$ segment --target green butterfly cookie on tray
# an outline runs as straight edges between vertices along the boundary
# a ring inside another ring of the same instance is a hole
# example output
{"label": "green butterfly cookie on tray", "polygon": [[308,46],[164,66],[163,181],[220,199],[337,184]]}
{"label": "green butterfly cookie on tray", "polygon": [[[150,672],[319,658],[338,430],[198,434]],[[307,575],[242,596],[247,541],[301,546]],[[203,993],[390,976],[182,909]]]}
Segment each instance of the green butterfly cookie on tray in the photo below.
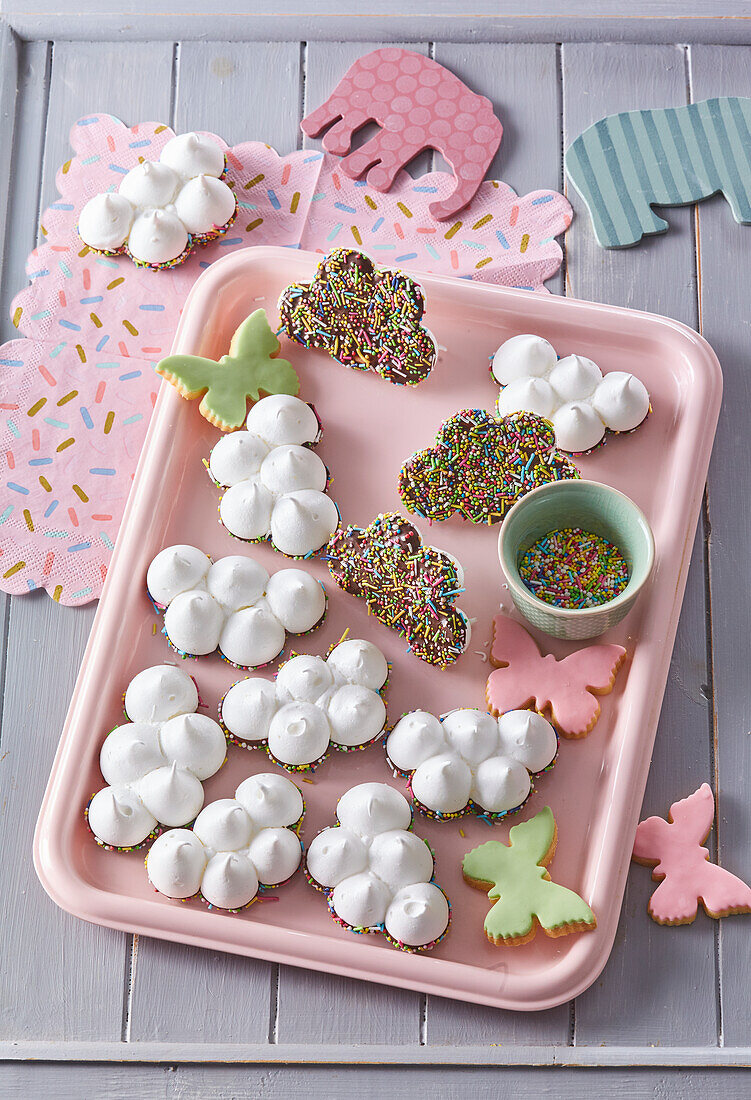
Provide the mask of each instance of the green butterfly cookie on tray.
{"label": "green butterfly cookie on tray", "polygon": [[199,409],[204,418],[224,432],[242,427],[247,411],[248,401],[257,402],[261,395],[296,395],[300,389],[298,376],[288,361],[277,357],[280,346],[263,309],[258,309],[243,321],[233,336],[228,353],[216,361],[198,356],[181,354],[169,355],[156,366],[157,372],[165,378],[188,400],[202,398]]}

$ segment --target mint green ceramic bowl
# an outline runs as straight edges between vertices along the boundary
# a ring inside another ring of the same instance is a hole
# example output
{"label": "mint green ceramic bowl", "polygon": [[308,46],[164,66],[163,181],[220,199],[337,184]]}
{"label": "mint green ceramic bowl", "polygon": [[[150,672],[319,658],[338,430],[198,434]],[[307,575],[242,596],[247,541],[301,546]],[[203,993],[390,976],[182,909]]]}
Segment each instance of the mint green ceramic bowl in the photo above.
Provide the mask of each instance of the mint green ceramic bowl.
{"label": "mint green ceramic bowl", "polygon": [[[538,487],[523,497],[512,507],[501,526],[498,547],[501,566],[506,576],[513,601],[519,611],[534,626],[554,637],[570,640],[579,640],[598,636],[620,622],[631,609],[652,570],[654,559],[654,541],[651,529],[643,513],[629,497],[607,485],[587,480],[563,480]],[[555,528],[579,527],[609,540],[619,548],[629,567],[629,581],[623,592],[607,603],[592,608],[568,609],[552,606],[534,596],[522,581],[518,569],[518,562],[533,543]]]}

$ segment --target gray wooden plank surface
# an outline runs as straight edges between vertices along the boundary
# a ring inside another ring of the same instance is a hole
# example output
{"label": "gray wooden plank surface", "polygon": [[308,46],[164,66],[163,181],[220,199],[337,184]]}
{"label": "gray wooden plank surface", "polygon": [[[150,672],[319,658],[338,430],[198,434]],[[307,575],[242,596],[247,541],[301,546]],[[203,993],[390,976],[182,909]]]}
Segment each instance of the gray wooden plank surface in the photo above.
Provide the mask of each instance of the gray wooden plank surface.
{"label": "gray wooden plank surface", "polygon": [[[503,1013],[314,973],[131,937],[85,925],[56,910],[34,878],[29,857],[33,825],[93,611],[63,609],[42,595],[15,601],[3,622],[9,631],[0,743],[0,890],[25,904],[7,905],[0,962],[0,1038],[46,1040],[77,1040],[162,1042],[166,1051],[245,1043],[255,1060],[269,1037],[281,1053],[303,1042],[313,1051],[349,1044],[414,1051],[419,1058],[444,1057],[447,1049],[498,1043],[500,1052],[540,1050],[549,1062],[621,1046],[628,1061],[636,1050],[673,1048],[677,1060],[711,1061],[717,1037],[744,1052],[750,1043],[748,923],[741,918],[717,925],[701,916],[691,929],[660,929],[643,913],[652,884],[646,871],[631,872],[616,948],[600,980],[569,1009],[532,1016]],[[43,153],[43,201],[54,196],[54,172],[68,155],[68,129],[79,115],[99,108],[131,122],[148,117],[168,119],[172,102],[177,128],[212,128],[227,140],[266,139],[283,153],[301,145],[300,110],[318,105],[350,62],[381,40],[426,37],[411,48],[429,52],[494,101],[505,127],[496,173],[519,191],[560,186],[560,109],[568,143],[591,121],[610,111],[685,102],[688,74],[684,47],[564,44],[558,52],[553,39],[561,20],[531,20],[536,4],[503,5],[511,20],[470,20],[485,0],[462,11],[456,0],[436,0],[430,17],[402,3],[400,18],[360,17],[357,0],[337,22],[306,16],[306,0],[297,0],[278,17],[238,20],[220,5],[200,35],[288,41],[193,41],[198,23],[182,18],[176,52],[170,39],[145,46],[98,42],[107,19],[91,23],[83,42],[15,43],[0,24],[0,136],[16,133],[13,150],[0,308],[24,284],[23,260],[35,237]],[[712,670],[707,666],[704,537],[697,537],[644,808],[658,814],[713,773],[711,714],[706,685],[715,685],[721,859],[751,879],[751,816],[744,779],[749,773],[751,710],[748,699],[748,484],[751,464],[744,413],[751,395],[745,364],[748,328],[749,238],[720,198],[699,207],[702,326],[725,366],[726,396],[710,479]],[[538,1070],[325,1069],[133,1066],[51,1067],[43,1062],[33,1067],[2,1068],[2,1095],[114,1096],[335,1095],[366,1096],[422,1090],[448,1096],[469,1087],[481,1097],[529,1089],[563,1095],[747,1095],[748,1076],[645,1070],[566,1070],[566,1077]],[[568,194],[579,215],[568,237],[568,293],[668,314],[695,326],[698,322],[693,210],[669,210],[670,233],[622,253],[599,250],[577,195]],[[690,49],[692,95],[751,94],[751,50],[698,47]],[[581,37],[606,37],[603,26],[634,36],[634,22],[580,20]],[[518,38],[523,26],[544,45],[489,44],[499,37]],[[50,27],[50,14],[24,0],[25,18]],[[83,0],[61,34],[69,38],[88,16]],[[145,21],[126,19],[121,36],[139,37]],[[29,666],[49,691],[27,693]],[[151,36],[165,31],[167,18],[147,21]],[[648,6],[661,19],[676,5],[659,2]],[[751,40],[749,24],[734,23],[734,36]],[[295,25],[282,14],[293,7],[304,15]],[[691,21],[692,32],[707,34],[706,22]],[[717,950],[723,972],[720,994],[716,974]],[[308,46],[297,39],[310,26]]]}
{"label": "gray wooden plank surface", "polygon": [[[266,1042],[273,1031],[276,1008],[275,990],[278,968],[275,964],[138,937],[138,958],[133,970],[125,1033],[130,1040],[185,1040],[187,1032],[196,1041],[225,1041]],[[301,48],[299,43],[211,43],[189,42],[178,45],[174,95],[174,127],[178,133],[190,128],[212,130],[231,143],[246,140],[272,140],[281,154],[296,149],[301,95]]]}
{"label": "gray wooden plank surface", "polygon": [[[25,905],[11,907],[4,931],[1,988],[2,1033],[7,1036],[79,1039],[121,1037],[127,938],[121,934],[86,924],[62,913],[45,895],[31,867],[31,848],[34,825],[95,608],[73,609],[60,607],[41,592],[12,602],[8,631],[7,661],[3,700],[0,799],[3,809],[0,843],[0,887],[4,897],[23,898]],[[55,196],[55,172],[69,154],[68,131],[76,118],[97,107],[125,117],[159,105],[159,69],[169,68],[162,101],[168,111],[172,47],[119,44],[102,49],[97,67],[92,64],[89,44],[62,44],[53,52],[48,105],[43,82],[25,102],[32,143],[46,112],[44,156],[26,164],[28,175],[14,175],[14,188],[35,226],[41,179],[42,207]],[[23,255],[30,243],[27,224],[5,266],[3,279],[19,289],[24,283]],[[38,684],[48,685],[45,691],[30,690],[30,668]],[[30,72],[40,73],[41,57],[30,58]],[[128,81],[112,81],[112,70],[129,74]],[[34,959],[34,981],[29,982],[29,963]],[[31,199],[19,193],[28,189]]]}
{"label": "gray wooden plank surface", "polygon": [[169,1066],[70,1065],[13,1063],[0,1067],[0,1089],[7,1100],[31,1100],[51,1094],[58,1100],[78,1100],[82,1097],[95,1097],[99,1100],[217,1100],[255,1098],[286,1100],[293,1097],[378,1100],[385,1095],[400,1100],[417,1095],[428,1095],[435,1100],[452,1100],[467,1093],[475,1100],[515,1100],[519,1096],[555,1097],[564,1100],[606,1096],[620,1100],[653,1100],[657,1097],[740,1100],[748,1095],[749,1073],[744,1069],[671,1071],[648,1069],[606,1070],[580,1069],[563,1072],[558,1069],[469,1069],[381,1067]]}
{"label": "gray wooden plank surface", "polygon": [[[419,994],[358,981],[330,974],[318,973],[282,966],[279,970],[277,1013],[272,1038],[277,1042],[338,1043],[419,1043],[424,1000]],[[303,115],[321,104],[352,62],[379,43],[315,43],[307,45],[305,60],[304,98],[301,106]],[[423,154],[409,167],[413,174],[421,174],[430,167],[429,154]],[[321,148],[321,140],[303,137],[303,148]],[[426,41],[411,47],[427,55],[429,47]],[[367,139],[368,129],[364,128],[357,137],[356,145]]]}
{"label": "gray wooden plank surface", "polygon": [[[747,289],[751,275],[751,235],[733,221],[728,204],[719,196],[698,206],[701,271],[700,294],[702,330],[718,354],[724,373],[723,406],[709,474],[709,517],[711,528],[709,547],[712,623],[712,658],[714,697],[714,731],[717,759],[717,841],[722,864],[751,883],[751,804],[748,793],[751,758],[750,634],[751,606],[749,532],[751,528],[751,450],[748,443],[748,411],[751,406],[751,372],[749,368],[749,310]],[[720,989],[724,1042],[729,1045],[747,1042],[751,1032],[748,985],[751,981],[750,919],[739,917],[720,922]],[[751,96],[751,50],[696,47],[691,52],[691,80],[694,99],[730,94]]]}
{"label": "gray wooden plank surface", "polygon": [[[521,194],[541,188],[559,189],[561,184],[560,107],[557,51],[555,45],[466,45],[437,43],[433,55],[477,91],[491,99],[504,127],[503,139],[490,174],[513,186]],[[426,1036],[429,1044],[490,1043],[568,1043],[570,1036],[570,1012],[568,1004],[543,1013],[511,1013],[429,996],[427,1007]],[[555,293],[563,289],[563,270],[546,285]],[[534,95],[519,96],[519,88],[533,85]]]}
{"label": "gray wooden plank surface", "polygon": [[[717,1035],[713,922],[700,918],[693,927],[679,930],[662,928],[649,919],[645,911],[652,881],[647,871],[631,869],[616,943],[602,976],[576,1001],[576,1043],[715,1043]],[[570,295],[666,314],[695,327],[697,320],[693,210],[672,208],[667,215],[671,228],[666,235],[647,240],[634,249],[605,251],[597,245],[583,203],[569,185],[568,194],[577,215],[567,238],[567,282]],[[644,813],[666,813],[671,803],[711,777],[708,707],[701,688],[707,681],[706,667],[703,544],[699,537],[694,553],[644,803]],[[687,81],[684,51],[674,46],[563,45],[564,148],[597,117],[620,110],[685,103]]]}
{"label": "gray wooden plank surface", "polygon": [[79,0],[74,10],[64,10],[57,0],[3,0],[3,13],[17,33],[30,38],[152,40],[202,39],[359,41],[378,40],[385,42],[416,39],[474,42],[481,38],[485,42],[594,41],[671,42],[688,40],[722,43],[751,42],[747,0],[726,0],[722,5],[694,0],[636,0],[626,8],[617,0],[506,0],[502,5],[496,0],[434,0],[429,6],[422,0],[389,0],[376,6],[369,0],[278,0],[273,4],[256,0],[221,0],[211,5],[210,17],[204,0],[182,0],[182,4],[159,0],[148,5],[148,19],[142,0]]}

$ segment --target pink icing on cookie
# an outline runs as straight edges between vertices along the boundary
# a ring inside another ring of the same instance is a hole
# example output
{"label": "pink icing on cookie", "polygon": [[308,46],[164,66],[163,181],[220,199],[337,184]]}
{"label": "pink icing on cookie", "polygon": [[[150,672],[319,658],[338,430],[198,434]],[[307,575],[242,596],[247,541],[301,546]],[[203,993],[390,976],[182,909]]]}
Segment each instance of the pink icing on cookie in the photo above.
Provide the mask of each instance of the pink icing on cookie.
{"label": "pink icing on cookie", "polygon": [[542,657],[537,645],[524,627],[500,613],[494,619],[490,662],[496,667],[487,680],[486,695],[488,708],[495,716],[510,710],[532,707],[541,713],[550,712],[552,720],[564,737],[575,738],[586,736],[599,717],[600,703],[596,696],[609,693],[626,652],[622,646],[611,644],[588,646],[558,661],[551,653]]}
{"label": "pink icing on cookie", "polygon": [[709,785],[705,782],[696,792],[671,806],[667,821],[655,815],[643,821],[637,827],[632,859],[653,867],[653,878],[661,883],[650,898],[648,912],[657,923],[671,925],[691,923],[696,918],[699,900],[708,916],[717,917],[735,913],[751,912],[751,888],[741,880],[724,869],[710,862],[708,850],[702,846],[710,831],[714,816],[714,797]]}

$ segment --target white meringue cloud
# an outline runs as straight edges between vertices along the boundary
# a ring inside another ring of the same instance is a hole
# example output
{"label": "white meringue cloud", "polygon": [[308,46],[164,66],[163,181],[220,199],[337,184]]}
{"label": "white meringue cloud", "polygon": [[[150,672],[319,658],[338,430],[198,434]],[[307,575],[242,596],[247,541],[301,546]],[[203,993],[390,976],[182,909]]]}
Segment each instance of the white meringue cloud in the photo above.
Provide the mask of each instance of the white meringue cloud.
{"label": "white meringue cloud", "polygon": [[497,415],[505,416],[518,411],[527,411],[549,419],[554,425],[557,447],[572,454],[590,450],[601,441],[607,429],[614,432],[629,431],[639,426],[648,414],[650,406],[649,394],[641,381],[630,373],[619,371],[610,372],[604,376],[598,366],[588,358],[575,354],[559,359],[552,345],[542,337],[530,334],[521,334],[503,342],[492,358],[492,376],[503,388],[497,400]]}
{"label": "white meringue cloud", "polygon": [[327,894],[329,907],[335,920],[353,930],[383,932],[394,945],[408,951],[432,947],[442,938],[448,928],[450,913],[447,897],[433,881],[434,866],[432,853],[426,842],[410,830],[412,814],[408,801],[394,788],[382,783],[364,783],[351,788],[341,796],[337,808],[338,825],[325,829],[312,840],[307,851],[306,870],[312,884]]}
{"label": "white meringue cloud", "polygon": [[155,889],[173,899],[185,899],[200,893],[209,906],[236,911],[248,905],[257,894],[259,886],[277,886],[288,880],[297,870],[302,858],[302,846],[297,832],[304,810],[302,795],[294,783],[279,774],[265,773],[250,777],[240,784],[233,799],[222,799],[209,804],[200,812],[191,829],[172,829],[161,834],[150,848],[146,860],[147,876]]}
{"label": "white meringue cloud", "polygon": [[234,219],[237,209],[236,197],[231,188],[221,179],[225,169],[224,151],[211,138],[193,132],[174,137],[164,147],[158,161],[143,161],[125,175],[117,191],[97,194],[85,204],[79,215],[78,232],[83,242],[95,251],[113,255],[124,252],[139,266],[168,267],[184,261],[195,244],[205,244],[223,234]]}
{"label": "white meringue cloud", "polygon": [[228,556],[214,562],[200,550],[189,545],[176,545],[164,549],[152,560],[147,572],[147,588],[152,602],[165,611],[164,632],[171,646],[183,656],[199,656],[217,651],[230,663],[241,669],[258,668],[271,662],[284,648],[287,633],[300,634],[309,632],[322,622],[326,609],[325,589],[311,574],[299,569],[283,569],[271,575],[257,562],[247,555]]}
{"label": "white meringue cloud", "polygon": [[429,816],[441,818],[458,816],[468,811],[499,818],[520,808],[533,790],[531,776],[550,767],[556,756],[558,744],[555,730],[544,717],[531,710],[508,711],[498,718],[476,709],[457,709],[446,715],[442,721],[425,711],[411,712],[400,719],[385,741],[388,760],[396,770],[410,777],[410,789],[416,805]]}
{"label": "white meringue cloud", "polygon": [[226,739],[220,726],[208,716],[195,713],[199,703],[196,685],[188,674],[171,665],[159,665],[143,670],[134,677],[125,693],[125,711],[129,722],[115,728],[105,739],[100,755],[100,769],[108,785],[94,795],[87,809],[88,823],[98,842],[107,847],[128,849],[142,844],[158,824],[173,827],[192,821],[202,808],[204,799],[202,783],[220,769],[226,757]]}
{"label": "white meringue cloud", "polygon": [[220,501],[220,520],[233,536],[248,541],[270,540],[274,548],[289,557],[304,557],[324,546],[338,526],[340,519],[336,505],[326,494],[328,473],[324,464],[311,448],[320,438],[321,426],[312,407],[294,396],[281,394],[264,397],[250,408],[244,430],[225,434],[212,449],[208,464],[209,473],[217,485],[225,490]]}
{"label": "white meringue cloud", "polygon": [[386,708],[380,693],[388,677],[388,665],[380,649],[366,641],[353,639],[340,642],[325,659],[309,655],[296,655],[281,666],[275,681],[253,678],[241,680],[230,688],[220,703],[220,721],[233,742],[245,748],[264,747],[274,761],[290,771],[305,770],[320,763],[332,748],[347,751],[364,747],[382,735],[386,721]]}

